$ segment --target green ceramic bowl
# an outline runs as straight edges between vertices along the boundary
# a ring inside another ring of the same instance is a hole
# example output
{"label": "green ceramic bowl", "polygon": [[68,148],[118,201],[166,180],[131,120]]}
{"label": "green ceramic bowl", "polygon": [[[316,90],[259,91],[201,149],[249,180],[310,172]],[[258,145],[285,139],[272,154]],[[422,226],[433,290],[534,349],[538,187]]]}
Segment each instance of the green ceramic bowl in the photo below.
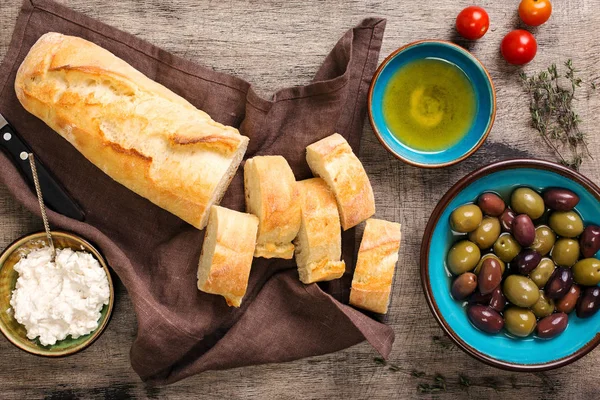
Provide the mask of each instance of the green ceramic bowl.
{"label": "green ceramic bowl", "polygon": [[114,286],[106,262],[100,253],[88,242],[82,238],[71,233],[56,231],[52,232],[54,244],[58,248],[70,248],[77,251],[86,251],[92,254],[106,272],[109,284],[110,292],[109,304],[104,306],[102,310],[98,328],[90,334],[73,339],[69,336],[65,339],[51,346],[42,346],[37,339],[33,340],[27,338],[25,328],[15,320],[11,311],[10,300],[12,292],[15,288],[18,275],[13,266],[18,262],[20,258],[33,250],[38,249],[47,245],[46,234],[42,232],[30,234],[15,241],[0,255],[0,330],[9,341],[19,348],[34,355],[50,357],[59,357],[71,355],[84,349],[93,343],[101,334],[107,326],[114,305]]}

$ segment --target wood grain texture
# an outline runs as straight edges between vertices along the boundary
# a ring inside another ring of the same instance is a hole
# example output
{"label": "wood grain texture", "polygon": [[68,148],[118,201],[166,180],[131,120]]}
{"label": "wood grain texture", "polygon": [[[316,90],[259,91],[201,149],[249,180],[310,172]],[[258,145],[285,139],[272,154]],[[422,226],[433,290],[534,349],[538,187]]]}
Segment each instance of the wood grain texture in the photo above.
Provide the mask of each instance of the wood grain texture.
{"label": "wood grain texture", "polygon": [[[429,312],[421,290],[418,269],[419,247],[428,216],[443,193],[468,171],[497,160],[515,157],[553,158],[529,124],[527,102],[518,82],[519,69],[505,64],[498,51],[503,35],[519,24],[516,11],[519,0],[502,1],[478,0],[489,12],[493,25],[484,39],[474,44],[465,44],[488,67],[497,89],[498,109],[496,123],[485,146],[460,165],[437,171],[423,170],[403,165],[381,147],[369,127],[365,125],[361,156],[373,184],[377,205],[377,217],[403,223],[403,242],[388,321],[394,329],[397,337],[391,359],[401,370],[394,372],[373,362],[374,352],[366,343],[338,353],[282,364],[251,367],[221,372],[208,372],[165,388],[146,388],[129,366],[129,349],[136,330],[135,314],[124,288],[118,283],[114,317],[103,335],[90,349],[67,359],[49,360],[27,355],[0,338],[0,350],[4,368],[0,368],[1,396],[5,399],[42,398],[211,398],[312,399],[323,398],[382,399],[418,397],[417,384],[433,384],[436,373],[446,378],[447,391],[436,394],[436,398],[514,398],[529,399],[596,398],[599,386],[595,372],[600,361],[600,348],[574,364],[556,371],[534,374],[520,374],[501,371],[480,363],[449,344]],[[423,38],[456,39],[453,27],[455,15],[472,0],[378,0],[282,1],[151,0],[139,1],[61,0],[66,5],[102,21],[132,33],[178,55],[213,68],[248,79],[264,97],[285,86],[307,83],[339,37],[365,16],[374,15],[389,18],[380,59],[403,44]],[[524,71],[533,72],[572,57],[583,78],[597,77],[600,58],[600,15],[596,0],[557,0],[551,21],[535,30],[539,45],[538,56]],[[42,227],[41,223],[16,203],[0,185],[0,247],[4,247],[19,236]],[[596,136],[600,98],[599,94],[581,95],[577,105],[592,153],[600,157],[600,136]],[[0,1],[0,57],[6,52],[21,0]],[[600,182],[599,164],[587,161],[581,171],[596,182]],[[460,384],[459,374],[468,378],[470,387]],[[426,372],[422,378],[411,375],[413,370]]]}

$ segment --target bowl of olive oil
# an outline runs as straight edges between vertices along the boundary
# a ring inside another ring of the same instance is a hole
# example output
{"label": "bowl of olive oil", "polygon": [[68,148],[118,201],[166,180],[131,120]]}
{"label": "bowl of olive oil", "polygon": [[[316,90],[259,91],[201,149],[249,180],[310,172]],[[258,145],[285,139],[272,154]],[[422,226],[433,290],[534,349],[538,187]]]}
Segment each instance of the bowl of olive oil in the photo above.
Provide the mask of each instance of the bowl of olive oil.
{"label": "bowl of olive oil", "polygon": [[376,135],[385,148],[402,161],[415,166],[427,168],[445,167],[462,161],[477,150],[487,138],[495,119],[496,101],[493,83],[486,69],[470,52],[450,42],[427,40],[409,44],[398,49],[385,59],[376,72],[369,91],[369,114],[370,122]]}

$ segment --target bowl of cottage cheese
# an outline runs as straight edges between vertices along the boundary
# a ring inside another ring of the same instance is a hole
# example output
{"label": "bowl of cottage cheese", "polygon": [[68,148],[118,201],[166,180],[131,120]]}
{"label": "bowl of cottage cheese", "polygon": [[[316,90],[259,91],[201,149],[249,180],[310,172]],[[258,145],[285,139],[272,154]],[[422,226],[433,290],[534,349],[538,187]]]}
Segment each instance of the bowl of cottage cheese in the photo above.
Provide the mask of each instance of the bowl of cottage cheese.
{"label": "bowl of cottage cheese", "polygon": [[66,232],[53,231],[52,235],[57,254],[54,260],[44,232],[31,234],[15,241],[0,256],[0,330],[8,340],[21,349],[40,356],[59,357],[73,354],[86,348],[98,338],[107,325],[112,311],[114,299],[114,287],[106,262],[100,253],[88,242],[79,236]]}

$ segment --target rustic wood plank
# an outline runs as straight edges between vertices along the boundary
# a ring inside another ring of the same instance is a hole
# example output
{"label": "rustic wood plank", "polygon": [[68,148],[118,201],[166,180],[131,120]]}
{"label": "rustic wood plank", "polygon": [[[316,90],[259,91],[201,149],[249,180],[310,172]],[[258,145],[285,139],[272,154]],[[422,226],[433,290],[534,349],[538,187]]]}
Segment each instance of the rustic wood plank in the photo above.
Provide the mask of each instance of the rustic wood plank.
{"label": "rustic wood plank", "polygon": [[[445,170],[429,171],[406,166],[385,152],[366,125],[361,156],[372,180],[377,199],[378,217],[399,221],[404,225],[403,245],[389,318],[397,337],[391,359],[402,370],[394,372],[373,362],[374,351],[365,343],[342,352],[283,364],[243,368],[225,372],[207,372],[166,388],[150,388],[141,383],[129,365],[129,348],[136,331],[135,314],[124,288],[119,284],[114,315],[109,327],[96,344],[79,355],[56,361],[29,356],[0,339],[4,368],[0,369],[3,399],[80,397],[85,398],[235,398],[360,398],[383,399],[416,397],[418,383],[433,383],[436,373],[445,376],[448,390],[438,398],[577,398],[596,398],[599,385],[593,372],[600,361],[600,349],[562,370],[536,374],[515,374],[487,367],[450,345],[430,314],[423,297],[418,272],[419,245],[428,216],[443,192],[468,171],[496,160],[518,156],[553,159],[528,124],[527,101],[518,83],[518,69],[504,64],[497,48],[505,32],[519,25],[516,10],[517,1],[503,2],[488,0],[478,2],[487,8],[493,24],[484,40],[468,46],[488,67],[497,87],[498,115],[487,144],[469,160]],[[425,38],[455,39],[453,24],[456,13],[472,1],[414,0],[249,1],[167,0],[105,2],[100,0],[61,0],[66,5],[139,36],[180,56],[251,81],[263,96],[268,96],[279,88],[308,82],[325,56],[344,31],[369,14],[389,18],[381,59],[402,44]],[[600,14],[593,0],[555,0],[555,11],[549,23],[535,30],[539,45],[538,57],[524,70],[533,72],[572,57],[583,77],[597,76],[600,57]],[[0,187],[0,248],[26,232],[41,229],[41,223],[9,197],[6,187]],[[0,56],[5,55],[21,0],[0,1]],[[594,134],[600,94],[581,97],[578,104],[585,131]],[[594,162],[587,162],[581,170],[594,181],[600,181],[600,167]],[[590,135],[590,150],[600,158],[600,136]],[[461,385],[459,375],[467,377],[471,386]],[[425,372],[423,377],[412,376],[412,370]]]}

